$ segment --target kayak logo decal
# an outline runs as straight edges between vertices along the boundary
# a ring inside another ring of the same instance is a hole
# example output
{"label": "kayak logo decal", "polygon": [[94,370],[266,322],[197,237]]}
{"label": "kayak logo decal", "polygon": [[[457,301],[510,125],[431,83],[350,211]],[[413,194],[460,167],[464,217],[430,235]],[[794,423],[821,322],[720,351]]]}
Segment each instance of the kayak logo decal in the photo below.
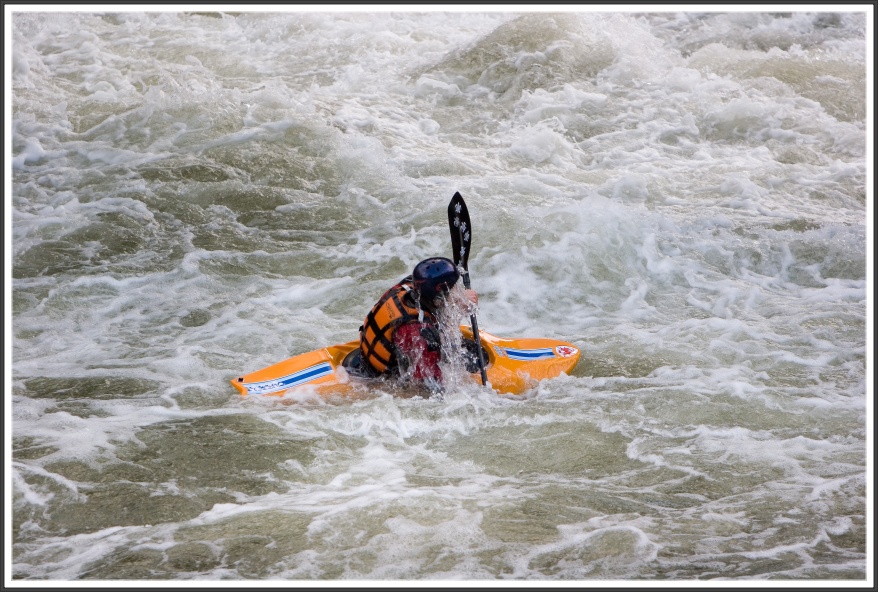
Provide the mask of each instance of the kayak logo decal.
{"label": "kayak logo decal", "polygon": [[564,345],[565,346],[558,346],[554,349],[558,356],[566,358],[567,357],[571,357],[577,354],[578,350],[572,346],[568,346]]}
{"label": "kayak logo decal", "polygon": [[287,389],[307,383],[332,373],[333,369],[331,364],[327,362],[323,362],[300,371],[283,377],[271,380],[244,384],[249,394],[262,394],[275,392]]}
{"label": "kayak logo decal", "polygon": [[552,348],[527,349],[529,350],[520,349],[504,348],[508,358],[515,360],[531,361],[535,360],[555,357],[555,354]]}

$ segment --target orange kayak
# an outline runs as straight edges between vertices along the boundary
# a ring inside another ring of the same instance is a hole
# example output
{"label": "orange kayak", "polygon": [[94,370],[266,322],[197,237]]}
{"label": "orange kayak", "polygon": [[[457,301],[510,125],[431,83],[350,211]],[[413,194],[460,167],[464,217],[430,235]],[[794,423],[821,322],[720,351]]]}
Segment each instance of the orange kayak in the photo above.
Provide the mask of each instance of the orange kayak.
{"label": "orange kayak", "polygon": [[[485,356],[488,385],[497,392],[507,394],[521,394],[542,380],[554,378],[564,373],[569,374],[578,362],[581,354],[579,348],[567,342],[544,338],[500,338],[479,330],[479,336]],[[243,395],[261,395],[280,396],[304,387],[315,389],[321,395],[342,394],[353,389],[354,384],[368,384],[369,378],[357,378],[346,370],[345,359],[350,360],[358,350],[359,341],[352,341],[301,354],[259,370],[232,379],[231,384]],[[472,329],[467,326],[460,326],[464,340],[472,340]],[[480,375],[477,371],[470,375],[475,382],[481,383]]]}

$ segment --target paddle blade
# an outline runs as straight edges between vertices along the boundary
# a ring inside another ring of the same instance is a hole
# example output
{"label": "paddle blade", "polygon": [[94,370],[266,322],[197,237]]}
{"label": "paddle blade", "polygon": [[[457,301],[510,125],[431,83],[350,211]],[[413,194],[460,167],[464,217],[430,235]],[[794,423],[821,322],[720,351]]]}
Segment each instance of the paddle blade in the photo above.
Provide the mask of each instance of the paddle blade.
{"label": "paddle blade", "polygon": [[468,260],[470,251],[471,225],[468,210],[462,197],[459,192],[456,192],[449,203],[448,210],[449,225],[452,245],[454,263],[463,267],[463,269],[468,270]]}

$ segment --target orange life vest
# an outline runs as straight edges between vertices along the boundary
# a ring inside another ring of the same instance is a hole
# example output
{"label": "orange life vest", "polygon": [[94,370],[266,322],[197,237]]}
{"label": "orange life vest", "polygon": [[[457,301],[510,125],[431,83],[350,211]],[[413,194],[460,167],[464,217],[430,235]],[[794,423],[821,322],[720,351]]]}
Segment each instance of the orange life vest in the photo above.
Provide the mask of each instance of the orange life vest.
{"label": "orange life vest", "polygon": [[380,373],[396,370],[397,364],[397,356],[393,341],[393,333],[399,326],[412,321],[419,321],[425,323],[434,323],[434,318],[430,313],[409,304],[406,295],[412,288],[411,278],[407,277],[387,291],[372,308],[360,329],[360,348],[363,359],[373,368]]}

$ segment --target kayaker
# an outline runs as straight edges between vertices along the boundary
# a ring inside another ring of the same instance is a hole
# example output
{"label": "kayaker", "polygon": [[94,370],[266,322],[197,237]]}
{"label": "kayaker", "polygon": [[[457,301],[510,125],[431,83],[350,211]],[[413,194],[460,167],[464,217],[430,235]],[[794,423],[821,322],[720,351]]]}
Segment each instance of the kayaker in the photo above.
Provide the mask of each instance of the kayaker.
{"label": "kayaker", "polygon": [[[432,257],[419,262],[411,274],[389,289],[371,309],[360,328],[360,341],[361,363],[374,375],[403,376],[417,383],[423,384],[434,391],[441,390],[442,372],[439,363],[441,359],[441,338],[437,316],[449,302],[449,293],[461,277],[452,260],[441,257]],[[464,294],[473,306],[479,301],[475,291],[467,289]]]}

